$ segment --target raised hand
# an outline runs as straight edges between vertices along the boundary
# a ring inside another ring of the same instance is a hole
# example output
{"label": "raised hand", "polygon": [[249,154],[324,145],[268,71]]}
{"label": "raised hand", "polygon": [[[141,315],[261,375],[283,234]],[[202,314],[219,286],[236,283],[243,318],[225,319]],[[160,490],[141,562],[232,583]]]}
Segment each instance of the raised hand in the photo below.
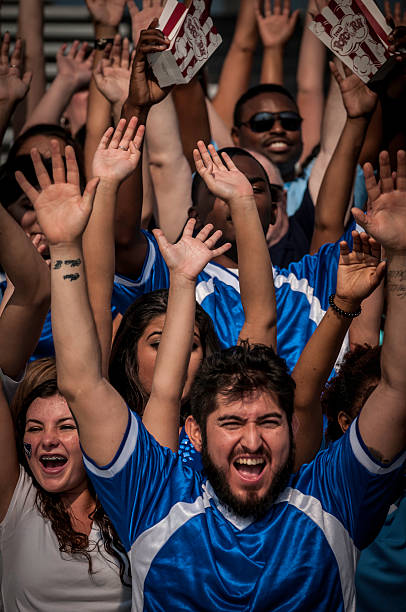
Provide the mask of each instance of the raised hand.
{"label": "raised hand", "polygon": [[0,54],[0,104],[11,108],[20,100],[24,98],[29,88],[32,75],[30,72],[25,72],[21,78],[21,69],[23,61],[23,44],[21,39],[17,39],[15,45],[13,52],[9,61],[10,34],[6,32],[1,43]]}
{"label": "raised hand", "polygon": [[226,201],[228,201],[234,198],[253,196],[253,190],[251,185],[243,173],[239,171],[231,159],[226,153],[222,153],[222,157],[226,165],[223,164],[213,145],[209,145],[208,150],[202,140],[197,143],[198,149],[194,149],[193,154],[196,170],[204,181],[212,194]]}
{"label": "raised hand", "polygon": [[378,98],[377,94],[367,87],[367,85],[353,73],[347,66],[343,65],[345,78],[340,74],[337,67],[334,62],[329,62],[330,68],[337,82],[341,92],[343,102],[349,118],[353,118],[369,116],[374,110],[376,106]]}
{"label": "raised hand", "polygon": [[353,230],[353,249],[351,253],[348,244],[344,241],[340,243],[340,255],[337,276],[337,280],[336,297],[348,305],[347,310],[356,310],[364,299],[368,297],[380,283],[383,277],[385,269],[385,262],[381,260],[381,249],[380,244],[363,232],[359,233]]}
{"label": "raised hand", "polygon": [[171,273],[183,276],[188,280],[194,282],[199,274],[207,264],[214,258],[223,254],[232,246],[229,242],[217,248],[213,248],[223,233],[219,230],[215,231],[210,237],[214,225],[208,224],[202,228],[195,238],[193,232],[195,225],[195,219],[189,219],[183,231],[182,237],[177,243],[173,244],[169,243],[161,230],[157,229],[153,231],[154,235],[157,240],[159,248]]}
{"label": "raised hand", "polygon": [[402,10],[401,2],[395,2],[393,14],[389,0],[385,0],[384,5],[384,13],[387,23],[393,28],[401,26],[406,26],[406,10]]}
{"label": "raised hand", "polygon": [[111,104],[123,104],[128,96],[130,78],[131,74],[131,62],[134,56],[130,57],[128,37],[121,40],[121,36],[117,34],[114,39],[114,43],[111,50],[109,57],[100,61],[97,65],[93,73],[96,84],[101,93],[108,99]]}
{"label": "raised hand", "polygon": [[50,245],[75,242],[80,238],[87,224],[92,208],[96,187],[100,178],[94,178],[88,183],[82,196],[80,190],[79,173],[74,151],[71,146],[65,147],[66,169],[61,155],[58,141],[52,139],[51,144],[53,175],[53,182],[52,182],[44,165],[38,150],[34,148],[31,152],[31,156],[40,189],[39,191],[31,185],[20,171],[16,172],[16,179],[20,186],[32,203],[37,214],[38,222]]}
{"label": "raised hand", "polygon": [[77,91],[89,84],[91,78],[93,63],[95,53],[94,49],[87,57],[85,57],[88,46],[87,42],[81,43],[76,39],[72,44],[67,54],[65,54],[67,43],[63,44],[58,51],[56,59],[58,70],[58,77],[71,83],[75,91]]}
{"label": "raised hand", "polygon": [[94,21],[94,22],[109,26],[115,27],[119,25],[122,17],[126,0],[86,0],[87,7]]}
{"label": "raised hand", "polygon": [[406,152],[401,150],[397,154],[397,172],[392,174],[388,151],[381,152],[379,157],[380,167],[380,182],[376,181],[372,165],[368,162],[364,166],[365,182],[368,194],[367,210],[366,215],[358,209],[353,208],[352,213],[357,223],[363,227],[367,233],[376,239],[387,250],[406,251]]}
{"label": "raised hand", "polygon": [[132,25],[132,38],[134,46],[137,46],[141,31],[148,28],[149,24],[155,19],[159,19],[162,12],[165,0],[142,0],[142,7],[140,11],[133,0],[127,0],[127,5],[130,13]]}
{"label": "raised hand", "polygon": [[169,45],[169,41],[160,30],[155,29],[159,20],[155,19],[146,30],[141,32],[132,67],[128,103],[134,108],[147,108],[161,101],[169,92],[172,87],[162,88],[159,86],[155,77],[147,61],[146,55],[150,53],[163,51],[167,49]]}
{"label": "raised hand", "polygon": [[272,9],[271,4],[271,0],[264,0],[263,4],[264,12],[261,12],[261,0],[256,0],[256,8],[255,10],[259,33],[264,47],[275,47],[284,46],[292,36],[300,13],[297,9],[291,15],[290,10],[290,0],[274,0]]}
{"label": "raised hand", "polygon": [[99,177],[104,181],[120,183],[128,177],[135,169],[140,160],[141,152],[140,150],[145,130],[144,126],[140,125],[135,133],[137,122],[137,117],[132,117],[128,123],[127,130],[125,118],[120,120],[115,130],[110,127],[104,134],[96,151],[93,161],[93,175]]}

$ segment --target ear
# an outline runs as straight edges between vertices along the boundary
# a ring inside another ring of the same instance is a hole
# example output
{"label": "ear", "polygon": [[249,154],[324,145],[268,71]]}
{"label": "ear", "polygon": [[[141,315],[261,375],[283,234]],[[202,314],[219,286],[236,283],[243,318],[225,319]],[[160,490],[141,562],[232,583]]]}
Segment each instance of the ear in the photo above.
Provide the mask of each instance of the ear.
{"label": "ear", "polygon": [[193,416],[188,416],[185,423],[185,430],[196,451],[201,452],[202,448],[202,439],[200,427],[196,421]]}
{"label": "ear", "polygon": [[239,136],[239,128],[235,126],[233,126],[231,130],[231,135],[233,142],[235,146],[239,146],[240,145]]}
{"label": "ear", "polygon": [[337,418],[339,424],[343,432],[344,433],[345,433],[351,424],[353,419],[345,412],[344,411],[340,411]]}

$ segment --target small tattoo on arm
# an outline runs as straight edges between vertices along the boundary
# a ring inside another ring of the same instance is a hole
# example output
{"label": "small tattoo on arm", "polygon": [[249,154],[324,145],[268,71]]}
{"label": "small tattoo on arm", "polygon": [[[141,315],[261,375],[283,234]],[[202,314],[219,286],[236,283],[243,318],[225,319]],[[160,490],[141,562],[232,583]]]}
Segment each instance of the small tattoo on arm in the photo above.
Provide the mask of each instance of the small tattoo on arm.
{"label": "small tattoo on arm", "polygon": [[387,286],[389,291],[396,294],[396,296],[402,299],[406,298],[406,270],[393,270],[389,271],[387,276],[388,282]]}
{"label": "small tattoo on arm", "polygon": [[65,265],[69,265],[71,267],[78,267],[81,263],[81,259],[79,258],[71,260],[65,260],[64,263]]}
{"label": "small tattoo on arm", "polygon": [[61,268],[63,263],[63,261],[61,260],[57,260],[54,265],[53,269],[55,269],[56,270]]}
{"label": "small tattoo on arm", "polygon": [[77,280],[80,276],[80,274],[79,273],[75,273],[73,274],[68,274],[63,276],[64,281],[65,280],[69,280],[71,282]]}

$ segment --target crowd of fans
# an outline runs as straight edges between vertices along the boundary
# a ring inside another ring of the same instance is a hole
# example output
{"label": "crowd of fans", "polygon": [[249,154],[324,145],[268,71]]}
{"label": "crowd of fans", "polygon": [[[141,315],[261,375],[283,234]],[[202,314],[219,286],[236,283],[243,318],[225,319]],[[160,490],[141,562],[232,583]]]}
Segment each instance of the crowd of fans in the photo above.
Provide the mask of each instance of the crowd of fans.
{"label": "crowd of fans", "polygon": [[[405,119],[406,85],[406,20],[399,3],[385,5],[393,67],[373,90],[336,59],[326,72],[326,49],[305,26],[297,66],[297,99],[284,86],[284,48],[296,29],[299,11],[291,12],[289,0],[241,0],[233,36],[214,97],[209,99],[204,69],[187,84],[161,89],[148,62],[148,54],[164,52],[171,43],[157,25],[165,0],[86,0],[95,35],[92,42],[67,41],[57,53],[57,75],[46,89],[42,0],[19,0],[19,38],[3,33],[0,45],[0,136],[13,127],[14,141],[0,172],[0,263],[3,273],[0,324],[0,609],[6,612],[193,611],[406,611],[406,505],[405,498],[406,418],[406,187]],[[259,43],[263,49],[260,82],[250,87],[253,59]],[[132,41],[117,33],[125,10],[130,11]],[[306,25],[325,2],[309,0]]]}

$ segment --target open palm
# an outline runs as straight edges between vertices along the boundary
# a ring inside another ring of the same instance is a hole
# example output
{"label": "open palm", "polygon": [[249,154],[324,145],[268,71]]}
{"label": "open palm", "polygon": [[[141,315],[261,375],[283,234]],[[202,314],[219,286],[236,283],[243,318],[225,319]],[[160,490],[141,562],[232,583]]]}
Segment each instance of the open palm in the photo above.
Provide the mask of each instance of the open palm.
{"label": "open palm", "polygon": [[212,194],[226,201],[239,197],[253,196],[253,190],[251,185],[245,176],[235,165],[227,154],[223,152],[222,156],[227,166],[225,166],[212,145],[209,145],[209,151],[203,142],[199,140],[198,147],[193,153],[196,169]]}
{"label": "open palm", "polygon": [[196,237],[193,237],[193,231],[195,224],[195,219],[189,219],[185,227],[181,238],[177,243],[173,244],[169,243],[161,230],[154,230],[154,234],[157,240],[160,251],[170,271],[183,276],[188,280],[195,281],[198,275],[203,269],[213,258],[223,254],[232,246],[229,242],[217,248],[213,248],[221,236],[221,231],[217,230],[210,236],[213,226],[209,224],[202,228]]}
{"label": "open palm", "polygon": [[140,150],[144,132],[144,127],[140,125],[134,137],[135,130],[137,123],[137,118],[132,116],[124,133],[126,120],[121,118],[114,132],[112,127],[108,129],[103,136],[97,149],[93,161],[93,175],[98,176],[106,180],[120,182],[126,179],[135,169],[139,162],[141,154]]}
{"label": "open palm", "polygon": [[79,175],[74,152],[72,147],[66,147],[65,151],[67,171],[67,180],[64,165],[57,141],[51,141],[52,161],[54,170],[53,174],[54,182],[53,184],[43,164],[37,148],[32,150],[31,155],[40,188],[39,192],[29,183],[21,172],[16,172],[16,178],[20,186],[32,203],[37,213],[38,222],[50,245],[73,242],[81,236],[87,224],[92,208],[93,201],[98,179],[93,179],[88,183],[82,197],[79,185]]}
{"label": "open palm", "polygon": [[86,0],[86,3],[94,21],[105,25],[116,26],[120,23],[123,13],[126,0]]}
{"label": "open palm", "polygon": [[330,68],[339,86],[341,93],[343,102],[349,117],[353,118],[370,115],[374,110],[376,106],[378,98],[377,94],[367,87],[367,85],[346,66],[344,66],[345,78],[342,77],[334,63],[330,61]]}
{"label": "open palm", "polygon": [[372,293],[382,280],[385,268],[385,263],[380,261],[381,253],[381,247],[374,239],[370,238],[364,233],[360,233],[353,231],[353,250],[350,252],[348,244],[344,241],[340,243],[340,255],[337,276],[337,284],[336,295],[347,301],[360,303]]}

